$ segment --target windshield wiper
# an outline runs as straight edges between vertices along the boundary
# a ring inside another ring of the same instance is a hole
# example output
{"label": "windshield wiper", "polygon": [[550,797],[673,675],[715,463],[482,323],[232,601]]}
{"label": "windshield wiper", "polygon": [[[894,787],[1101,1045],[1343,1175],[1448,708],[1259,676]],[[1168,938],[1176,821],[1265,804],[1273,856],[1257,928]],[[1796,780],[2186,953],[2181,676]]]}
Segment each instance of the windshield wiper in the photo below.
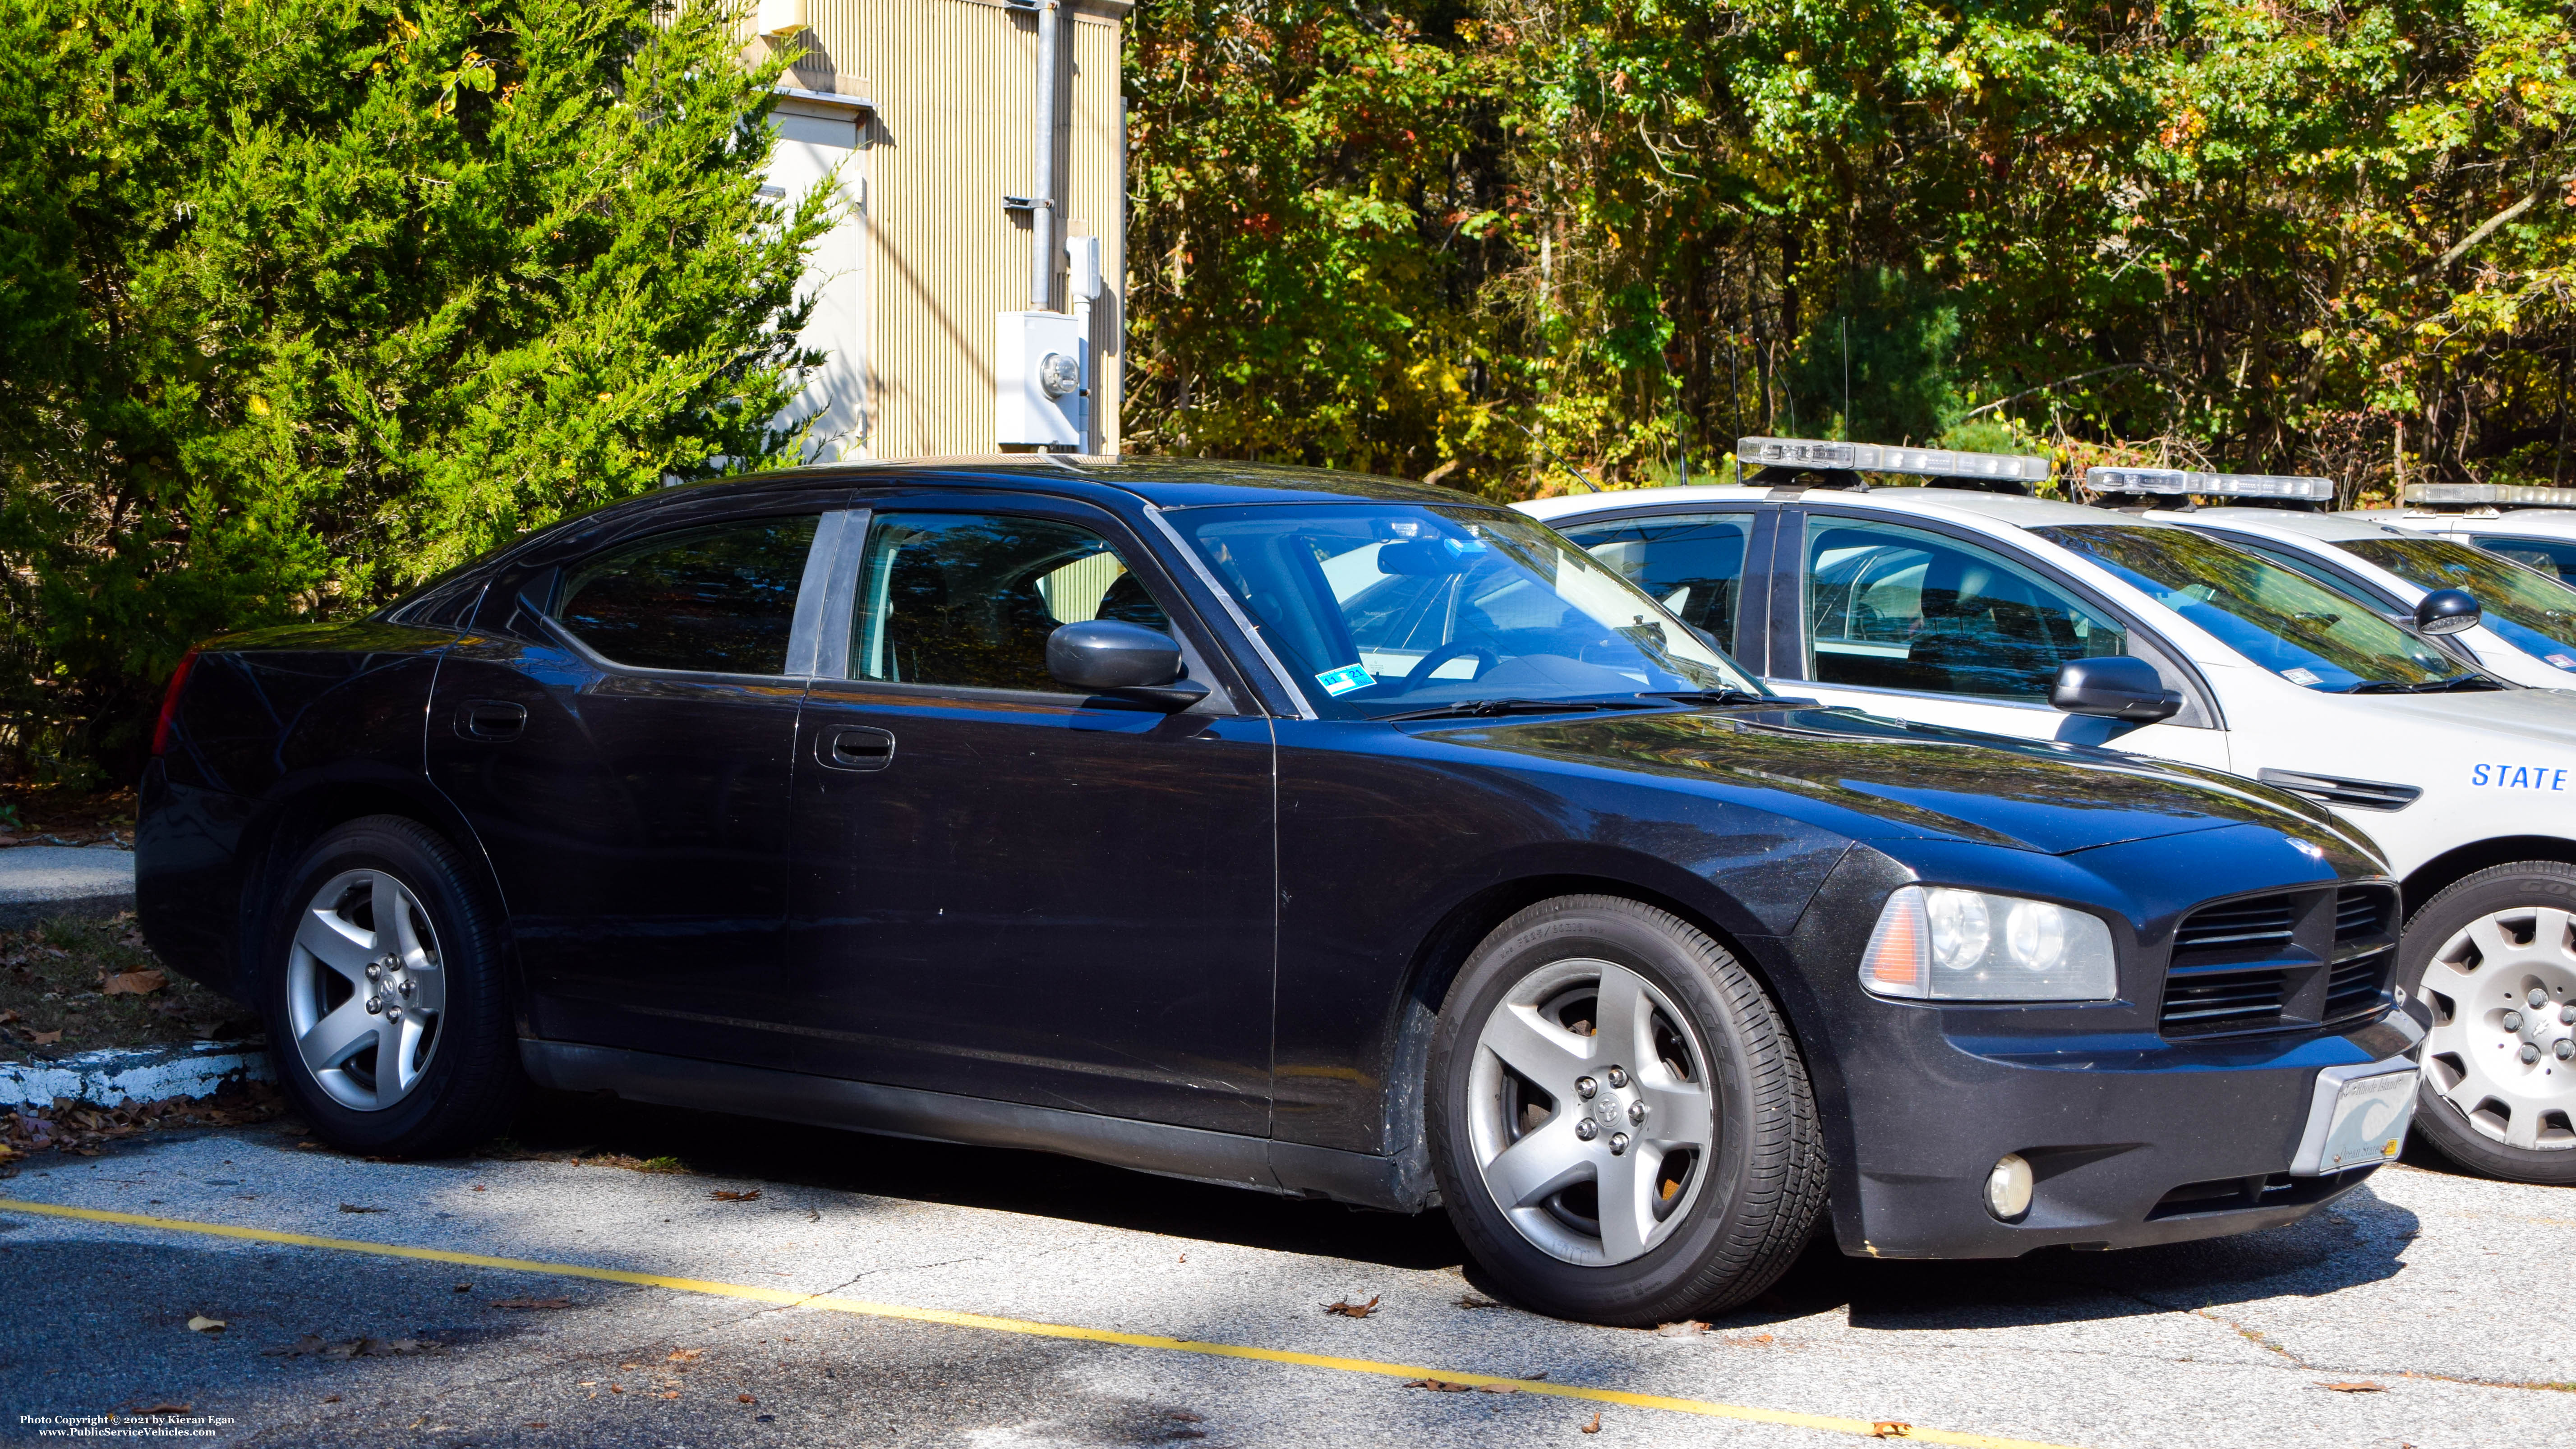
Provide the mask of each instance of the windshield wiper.
{"label": "windshield wiper", "polygon": [[1703,706],[1721,706],[1745,704],[1761,705],[1814,704],[1813,700],[1798,701],[1761,693],[1731,688],[1720,688],[1715,690],[1652,692],[1649,697],[1670,700],[1683,704]]}
{"label": "windshield wiper", "polygon": [[2409,685],[2382,681],[2365,681],[2343,692],[2350,694],[2421,694],[2447,692],[2498,690],[2507,686],[2482,674],[2464,673],[2446,678]]}
{"label": "windshield wiper", "polygon": [[1454,717],[1489,717],[1507,715],[1634,709],[1651,707],[1641,701],[1628,699],[1610,700],[1593,699],[1547,700],[1524,698],[1494,698],[1488,699],[1455,701],[1421,709],[1374,716],[1375,721],[1388,722]]}

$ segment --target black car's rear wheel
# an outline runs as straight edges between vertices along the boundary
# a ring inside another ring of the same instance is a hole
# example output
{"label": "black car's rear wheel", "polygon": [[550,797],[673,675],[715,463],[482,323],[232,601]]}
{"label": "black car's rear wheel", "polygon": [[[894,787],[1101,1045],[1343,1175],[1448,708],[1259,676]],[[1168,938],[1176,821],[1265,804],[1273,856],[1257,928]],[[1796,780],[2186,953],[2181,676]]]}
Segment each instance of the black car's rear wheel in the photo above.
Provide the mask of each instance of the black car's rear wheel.
{"label": "black car's rear wheel", "polygon": [[434,832],[401,816],[374,816],[339,826],[313,845],[290,873],[272,921],[267,971],[257,990],[280,1080],[324,1139],[345,1149],[377,1155],[435,1155],[462,1149],[502,1128],[522,1088],[492,914],[451,846]]}
{"label": "black car's rear wheel", "polygon": [[1516,1297],[1546,1312],[1607,1323],[1647,1325],[1720,1311],[1761,1293],[1795,1260],[1824,1204],[1825,1168],[1809,1084],[1792,1036],[1769,997],[1723,946],[1672,914],[1622,898],[1578,895],[1535,904],[1498,927],[1471,956],[1448,993],[1433,1040],[1427,1105],[1432,1159],[1450,1215],[1481,1263]]}

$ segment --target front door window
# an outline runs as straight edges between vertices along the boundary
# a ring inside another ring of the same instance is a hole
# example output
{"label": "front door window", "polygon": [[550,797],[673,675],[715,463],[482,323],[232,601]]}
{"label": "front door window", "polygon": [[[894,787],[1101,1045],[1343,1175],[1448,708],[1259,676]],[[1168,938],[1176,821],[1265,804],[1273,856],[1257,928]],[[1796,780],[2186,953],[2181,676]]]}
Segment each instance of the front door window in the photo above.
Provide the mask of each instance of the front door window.
{"label": "front door window", "polygon": [[1755,518],[1751,513],[1714,513],[1614,519],[1566,527],[1565,535],[1663,604],[1665,608],[1731,650],[1735,647],[1748,538]]}
{"label": "front door window", "polygon": [[2123,628],[2030,571],[1981,548],[1929,531],[1813,514],[1806,520],[1804,580],[1807,678],[1815,683],[1960,696],[1974,699],[2044,704],[2059,666],[2070,660],[2128,653]]}

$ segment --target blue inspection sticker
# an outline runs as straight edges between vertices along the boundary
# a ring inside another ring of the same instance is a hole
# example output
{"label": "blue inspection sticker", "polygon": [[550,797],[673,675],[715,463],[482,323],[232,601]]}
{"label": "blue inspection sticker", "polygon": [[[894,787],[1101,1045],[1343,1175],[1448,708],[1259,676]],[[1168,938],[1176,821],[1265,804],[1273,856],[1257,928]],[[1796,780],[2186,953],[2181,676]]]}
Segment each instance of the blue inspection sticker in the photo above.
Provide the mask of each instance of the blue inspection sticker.
{"label": "blue inspection sticker", "polygon": [[1369,687],[1376,682],[1375,678],[1365,667],[1355,664],[1320,672],[1315,677],[1329,695],[1335,696]]}

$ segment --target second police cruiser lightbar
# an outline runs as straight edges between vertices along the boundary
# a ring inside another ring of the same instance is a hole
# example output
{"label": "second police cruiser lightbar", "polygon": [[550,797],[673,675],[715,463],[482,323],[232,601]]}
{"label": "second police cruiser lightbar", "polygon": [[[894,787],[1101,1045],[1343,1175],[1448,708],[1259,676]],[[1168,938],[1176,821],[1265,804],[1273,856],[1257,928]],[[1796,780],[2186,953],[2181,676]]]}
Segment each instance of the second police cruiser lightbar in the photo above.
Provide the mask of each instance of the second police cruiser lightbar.
{"label": "second police cruiser lightbar", "polygon": [[2051,471],[2047,458],[1865,444],[1848,442],[1756,437],[1740,438],[1736,449],[1739,466],[1758,465],[2026,482],[2046,481]]}
{"label": "second police cruiser lightbar", "polygon": [[2176,469],[2096,466],[2086,469],[2085,486],[2094,492],[2188,496],[2193,495],[2294,500],[2317,503],[2332,503],[2336,486],[2331,479],[2307,476],[2245,475]]}
{"label": "second police cruiser lightbar", "polygon": [[2464,507],[2507,505],[2546,508],[2576,508],[2576,488],[2478,483],[2417,483],[2404,485],[2400,501],[2409,506],[2443,507]]}

